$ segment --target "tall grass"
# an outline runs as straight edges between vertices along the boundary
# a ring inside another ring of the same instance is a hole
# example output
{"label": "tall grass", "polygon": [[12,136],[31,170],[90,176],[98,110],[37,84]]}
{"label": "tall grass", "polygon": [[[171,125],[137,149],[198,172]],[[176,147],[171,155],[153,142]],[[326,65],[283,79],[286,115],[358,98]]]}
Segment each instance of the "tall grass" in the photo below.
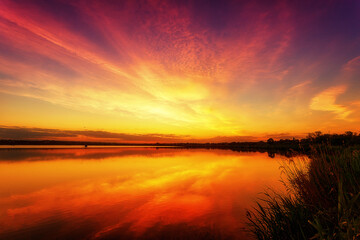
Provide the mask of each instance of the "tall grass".
{"label": "tall grass", "polygon": [[[257,205],[253,210],[248,212],[248,217],[250,230],[257,239],[330,239],[360,239],[360,155],[359,151],[348,148],[334,148],[322,145],[313,148],[308,160],[300,160],[291,161],[283,166],[284,172],[287,178],[283,181],[288,191],[284,194],[270,192],[264,193],[264,198],[258,200]],[[302,163],[306,162],[305,168]]]}

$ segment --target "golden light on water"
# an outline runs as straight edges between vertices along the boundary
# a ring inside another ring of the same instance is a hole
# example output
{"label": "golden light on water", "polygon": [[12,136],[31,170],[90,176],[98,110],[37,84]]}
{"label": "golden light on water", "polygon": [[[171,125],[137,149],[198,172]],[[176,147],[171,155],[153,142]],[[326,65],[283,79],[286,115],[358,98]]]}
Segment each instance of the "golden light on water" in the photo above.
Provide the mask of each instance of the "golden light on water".
{"label": "golden light on water", "polygon": [[38,227],[46,229],[46,223],[59,224],[59,220],[65,226],[63,231],[76,231],[77,227],[91,226],[88,234],[99,238],[118,231],[128,232],[140,236],[150,229],[162,226],[185,224],[195,227],[207,227],[212,226],[232,234],[246,234],[238,230],[244,227],[245,209],[251,207],[260,190],[272,186],[281,190],[279,179],[279,159],[272,159],[263,153],[238,153],[221,150],[195,150],[139,148],[117,148],[115,149],[68,149],[48,150],[34,149],[20,150],[20,159],[13,161],[1,160],[0,165],[0,202],[1,230],[7,232],[26,228],[30,232]]}

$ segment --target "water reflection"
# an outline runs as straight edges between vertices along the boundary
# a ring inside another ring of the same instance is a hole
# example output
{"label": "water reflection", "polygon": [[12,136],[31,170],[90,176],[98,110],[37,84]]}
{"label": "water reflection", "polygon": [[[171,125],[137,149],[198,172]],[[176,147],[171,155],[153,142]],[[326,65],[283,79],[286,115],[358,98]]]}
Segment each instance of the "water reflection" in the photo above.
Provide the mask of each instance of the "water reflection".
{"label": "water reflection", "polygon": [[280,172],[278,158],[271,158],[265,153],[240,153],[224,150],[132,148],[110,148],[106,149],[13,149],[0,151],[0,239],[47,239],[55,237],[61,239],[248,239],[247,235],[244,231],[245,208],[249,208],[253,203],[254,198],[267,186],[281,188],[279,181]]}

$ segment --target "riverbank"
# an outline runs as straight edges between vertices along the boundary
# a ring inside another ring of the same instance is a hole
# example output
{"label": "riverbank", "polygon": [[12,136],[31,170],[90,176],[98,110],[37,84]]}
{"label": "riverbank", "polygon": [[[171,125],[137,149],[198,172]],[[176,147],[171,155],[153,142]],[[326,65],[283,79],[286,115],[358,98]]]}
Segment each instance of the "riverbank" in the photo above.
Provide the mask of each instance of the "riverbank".
{"label": "riverbank", "polygon": [[257,207],[248,212],[249,227],[254,236],[258,239],[349,239],[360,239],[360,155],[359,150],[352,147],[331,147],[327,145],[319,145],[313,146],[310,156],[309,154],[310,162],[303,166],[299,161],[294,161],[284,164],[283,169],[286,176],[285,186],[288,190],[287,194],[280,194],[270,191],[264,194],[262,199],[257,202]]}

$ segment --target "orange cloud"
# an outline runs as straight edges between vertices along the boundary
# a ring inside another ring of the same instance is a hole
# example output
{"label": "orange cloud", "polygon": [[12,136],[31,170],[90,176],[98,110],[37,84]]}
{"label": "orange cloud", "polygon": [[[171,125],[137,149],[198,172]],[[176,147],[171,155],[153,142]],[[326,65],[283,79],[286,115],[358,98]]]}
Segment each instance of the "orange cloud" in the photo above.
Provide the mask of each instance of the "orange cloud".
{"label": "orange cloud", "polygon": [[312,99],[310,105],[310,109],[315,110],[332,112],[336,114],[336,118],[342,119],[346,119],[346,117],[352,112],[347,107],[336,103],[336,101],[337,97],[345,92],[347,88],[346,86],[336,86],[327,89],[323,91],[314,97]]}
{"label": "orange cloud", "polygon": [[[307,23],[297,17],[302,15],[292,4],[281,1],[266,5],[260,2],[237,4],[230,2],[204,8],[196,3],[145,1],[141,5],[132,1],[123,1],[121,5],[109,2],[89,1],[55,2],[38,4],[34,2],[18,2],[3,0],[0,6],[0,91],[8,95],[40,100],[54,107],[51,116],[47,110],[34,106],[43,120],[26,120],[22,109],[16,105],[0,108],[4,116],[11,109],[17,113],[4,119],[5,125],[78,130],[80,124],[71,124],[71,117],[56,113],[56,108],[65,108],[83,115],[84,111],[89,117],[80,119],[86,125],[92,119],[91,130],[100,130],[123,133],[147,134],[156,132],[163,134],[190,135],[196,137],[237,136],[249,131],[254,135],[266,132],[288,132],[300,124],[289,125],[284,123],[299,122],[312,129],[316,127],[307,117],[308,103],[316,91],[325,91],[321,87],[330,74],[334,79],[340,73],[329,71],[345,64],[329,62],[328,51],[321,36],[310,42]],[[348,56],[349,60],[343,71],[356,68],[356,58]],[[315,10],[310,18],[315,21],[324,12]],[[325,51],[316,53],[320,58],[313,59],[313,48]],[[312,91],[304,79],[311,79]],[[58,121],[49,121],[55,114]],[[297,133],[309,130],[302,127]],[[339,83],[349,85],[341,78]],[[40,127],[33,124],[41,121]],[[340,40],[334,34],[334,41]]]}

